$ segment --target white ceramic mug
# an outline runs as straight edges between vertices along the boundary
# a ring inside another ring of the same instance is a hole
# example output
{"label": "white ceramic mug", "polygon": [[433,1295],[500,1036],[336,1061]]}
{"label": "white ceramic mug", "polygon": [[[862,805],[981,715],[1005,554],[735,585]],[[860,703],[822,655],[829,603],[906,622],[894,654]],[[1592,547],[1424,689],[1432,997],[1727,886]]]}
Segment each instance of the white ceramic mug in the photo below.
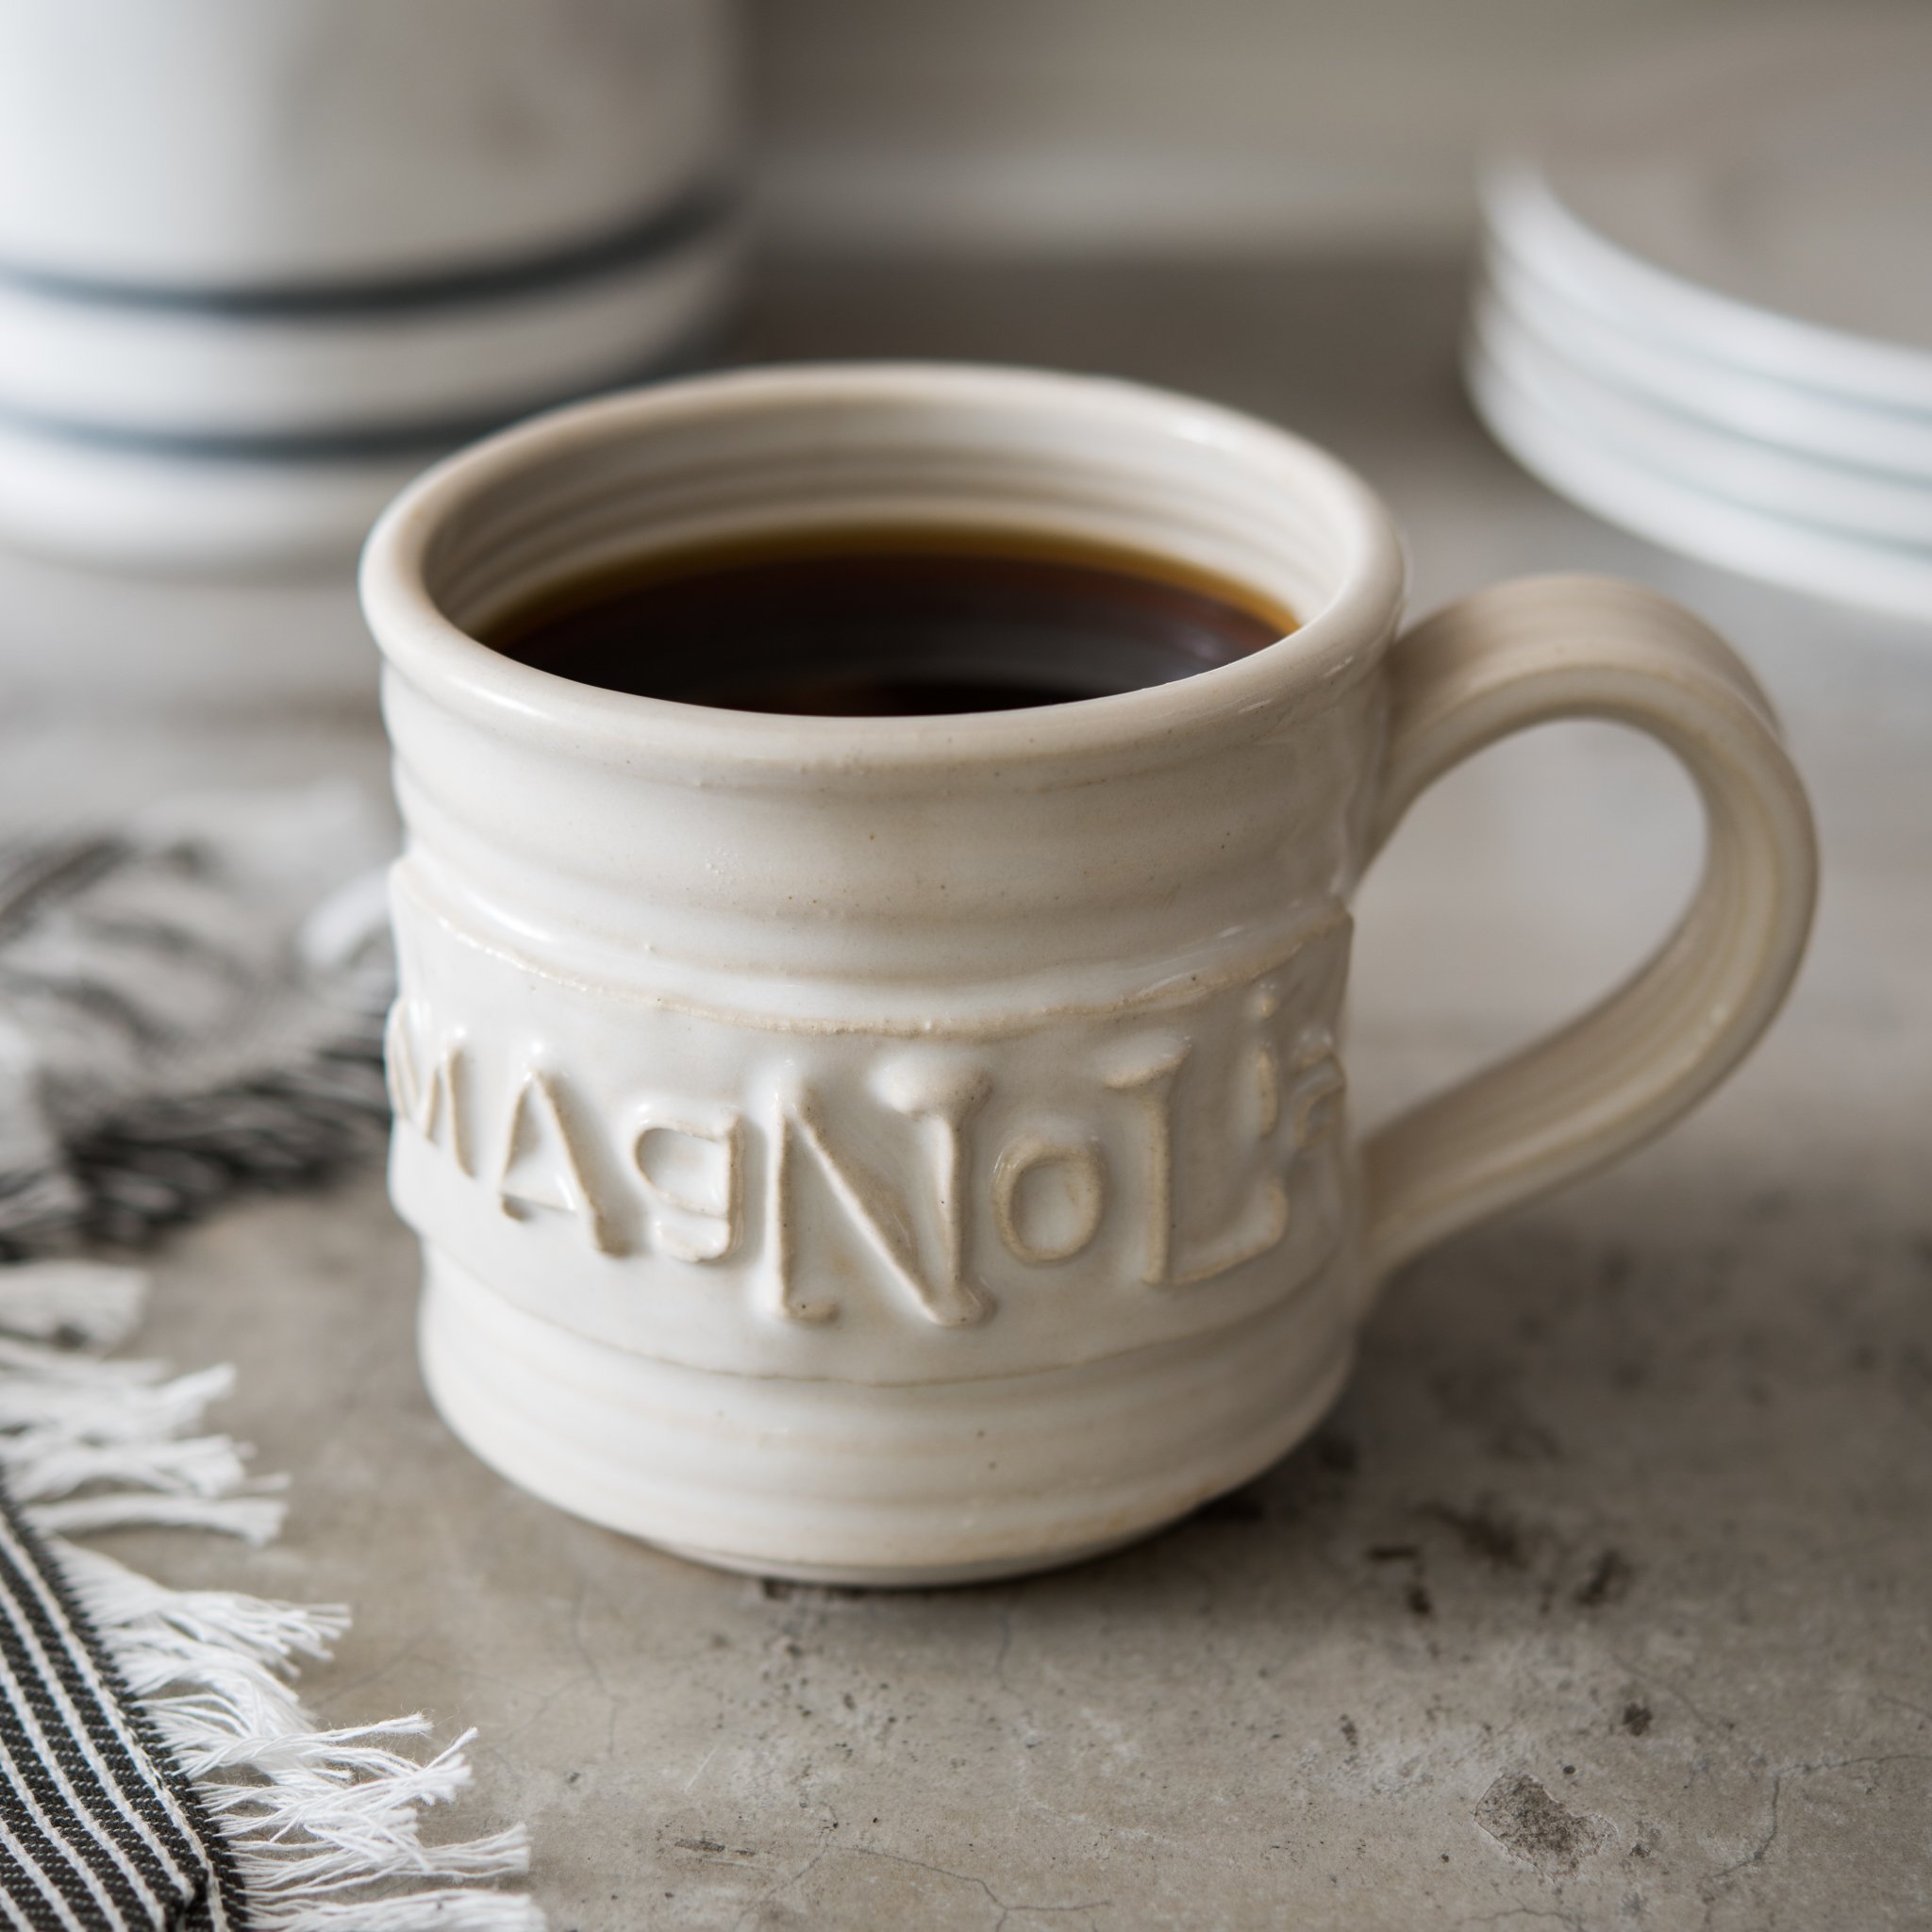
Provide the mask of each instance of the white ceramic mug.
{"label": "white ceramic mug", "polygon": [[[1807,805],[1762,694],[1731,651],[1689,613],[1640,587],[1582,577],[1519,581],[1460,602],[1397,640],[1404,581],[1396,536],[1374,495],[1322,450],[1220,408],[1114,382],[1003,370],[880,365],[777,370],[686,383],[560,411],[482,443],[420,479],[384,516],[364,560],[408,844],[392,880],[401,979],[391,1036],[394,1200],[425,1243],[424,1357],[429,1388],[454,1429],[504,1474],[563,1507],[716,1564],[862,1584],[961,1580],[1067,1561],[1140,1535],[1257,1474],[1309,1430],[1342,1385],[1363,1314],[1387,1273],[1430,1241],[1635,1147],[1721,1081],[1771,1020],[1801,959],[1815,891]],[[1181,681],[1046,708],[925,718],[764,716],[608,692],[511,661],[475,639],[532,593],[658,550],[758,533],[857,525],[1015,530],[1125,545],[1244,585],[1303,625],[1255,656]],[[1345,1131],[1340,1035],[1354,882],[1413,798],[1441,773],[1508,731],[1560,717],[1611,718],[1655,734],[1696,779],[1710,827],[1705,879],[1684,923],[1637,978],[1576,1024],[1354,1146]]]}

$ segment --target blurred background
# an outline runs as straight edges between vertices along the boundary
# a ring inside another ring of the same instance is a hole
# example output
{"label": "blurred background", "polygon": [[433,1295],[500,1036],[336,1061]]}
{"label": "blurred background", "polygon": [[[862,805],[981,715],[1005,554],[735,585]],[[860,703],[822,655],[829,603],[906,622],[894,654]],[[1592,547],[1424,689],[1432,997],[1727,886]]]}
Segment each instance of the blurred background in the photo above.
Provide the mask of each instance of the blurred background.
{"label": "blurred background", "polygon": [[968,7],[870,0],[755,0],[748,13],[751,92],[771,235],[782,246],[1213,255],[1310,249],[1465,248],[1474,234],[1477,163],[1502,139],[1608,65],[1671,50],[1712,29],[1766,27],[1790,17],[1840,17],[1851,9],[1822,0],[981,0]]}

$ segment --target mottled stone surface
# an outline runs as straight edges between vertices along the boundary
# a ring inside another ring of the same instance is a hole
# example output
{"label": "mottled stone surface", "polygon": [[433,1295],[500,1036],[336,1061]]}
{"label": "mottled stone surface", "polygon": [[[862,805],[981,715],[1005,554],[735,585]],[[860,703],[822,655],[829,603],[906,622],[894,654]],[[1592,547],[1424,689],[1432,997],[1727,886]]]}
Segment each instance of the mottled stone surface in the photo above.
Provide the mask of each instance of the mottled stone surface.
{"label": "mottled stone surface", "polygon": [[[1697,568],[1591,523],[1517,474],[1469,421],[1452,378],[1458,282],[1447,267],[1394,263],[1212,270],[795,267],[768,275],[752,324],[766,352],[962,354],[1108,368],[1213,393],[1309,429],[1360,464],[1409,523],[1421,603],[1526,568],[1620,569],[1682,594],[1746,646],[1781,705],[1822,808],[1828,883],[1818,944],[1791,1008],[1747,1072],[1688,1125],[1617,1171],[1456,1242],[1409,1270],[1376,1314],[1352,1387],[1317,1438],[1260,1480],[1144,1546],[1066,1574],[969,1591],[867,1596],[710,1574],[564,1518],[504,1487],[444,1436],[411,1363],[412,1253],[373,1178],[325,1200],[246,1207],[165,1249],[150,1345],[185,1363],[232,1357],[242,1379],[224,1419],[297,1480],[288,1536],[259,1556],[195,1540],[122,1539],[167,1575],[356,1604],[356,1630],[309,1687],[333,1718],[430,1707],[447,1729],[481,1725],[471,1825],[527,1818],[538,1846],[534,1884],[559,1932],[639,1927],[1049,1932],[1543,1923],[1746,1932],[1932,1924],[1932,640]],[[1607,731],[1557,730],[1495,753],[1423,806],[1362,900],[1353,1068],[1365,1116],[1522,1036],[1626,970],[1687,890],[1698,846],[1688,790],[1651,748]],[[98,591],[11,561],[0,566],[5,648],[37,695],[0,717],[7,802],[49,800],[80,747],[102,791],[380,765],[342,592]],[[212,716],[157,667],[177,636],[238,651],[329,660],[336,696],[297,710],[239,680]],[[151,698],[42,655],[54,610],[88,664],[142,653]]]}

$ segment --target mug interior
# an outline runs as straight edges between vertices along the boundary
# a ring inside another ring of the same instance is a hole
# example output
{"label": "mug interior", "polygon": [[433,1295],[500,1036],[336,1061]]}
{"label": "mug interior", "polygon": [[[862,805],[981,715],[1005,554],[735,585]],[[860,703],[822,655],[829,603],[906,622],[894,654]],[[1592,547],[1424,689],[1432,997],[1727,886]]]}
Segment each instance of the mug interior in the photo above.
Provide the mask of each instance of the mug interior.
{"label": "mug interior", "polygon": [[[1385,631],[1401,590],[1395,541],[1376,500],[1347,470],[1315,447],[1229,410],[1124,383],[1019,371],[910,365],[834,365],[744,373],[677,383],[557,411],[459,454],[406,491],[372,537],[365,583],[417,595],[445,625],[474,641],[531,602],[672,551],[857,528],[1026,535],[1131,552],[1227,583],[1300,622],[1291,638],[1256,657],[1318,655],[1371,617]],[[842,721],[875,730],[887,720]],[[616,703],[663,705],[622,694]]]}

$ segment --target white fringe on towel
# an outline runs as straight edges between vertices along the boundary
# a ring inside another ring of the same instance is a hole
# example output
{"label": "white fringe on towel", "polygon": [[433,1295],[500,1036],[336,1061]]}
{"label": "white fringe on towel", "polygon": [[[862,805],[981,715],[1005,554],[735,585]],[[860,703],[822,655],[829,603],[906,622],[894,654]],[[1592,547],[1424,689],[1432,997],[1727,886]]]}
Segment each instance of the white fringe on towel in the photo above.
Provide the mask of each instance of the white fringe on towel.
{"label": "white fringe on towel", "polygon": [[[66,1582],[73,1601],[231,1853],[250,1925],[271,1932],[538,1932],[544,1920],[533,1902],[487,1884],[527,1869],[527,1843],[522,1826],[455,1843],[425,1844],[419,1829],[425,1808],[452,1801],[471,1776],[462,1753],[472,1733],[425,1759],[397,1746],[431,1729],[421,1714],[345,1729],[319,1728],[290,1685],[299,1661],[325,1659],[350,1622],[342,1606],[295,1606],[224,1591],[174,1591],[68,1539],[108,1526],[162,1524],[224,1531],[260,1543],[277,1533],[283,1505],[245,1473],[246,1450],[223,1435],[190,1434],[233,1378],[226,1368],[171,1377],[157,1364],[103,1359],[26,1341],[0,1341],[0,1480]],[[69,1263],[0,1269],[0,1322],[32,1335],[101,1340],[124,1334],[140,1307],[142,1283],[136,1274]]]}

